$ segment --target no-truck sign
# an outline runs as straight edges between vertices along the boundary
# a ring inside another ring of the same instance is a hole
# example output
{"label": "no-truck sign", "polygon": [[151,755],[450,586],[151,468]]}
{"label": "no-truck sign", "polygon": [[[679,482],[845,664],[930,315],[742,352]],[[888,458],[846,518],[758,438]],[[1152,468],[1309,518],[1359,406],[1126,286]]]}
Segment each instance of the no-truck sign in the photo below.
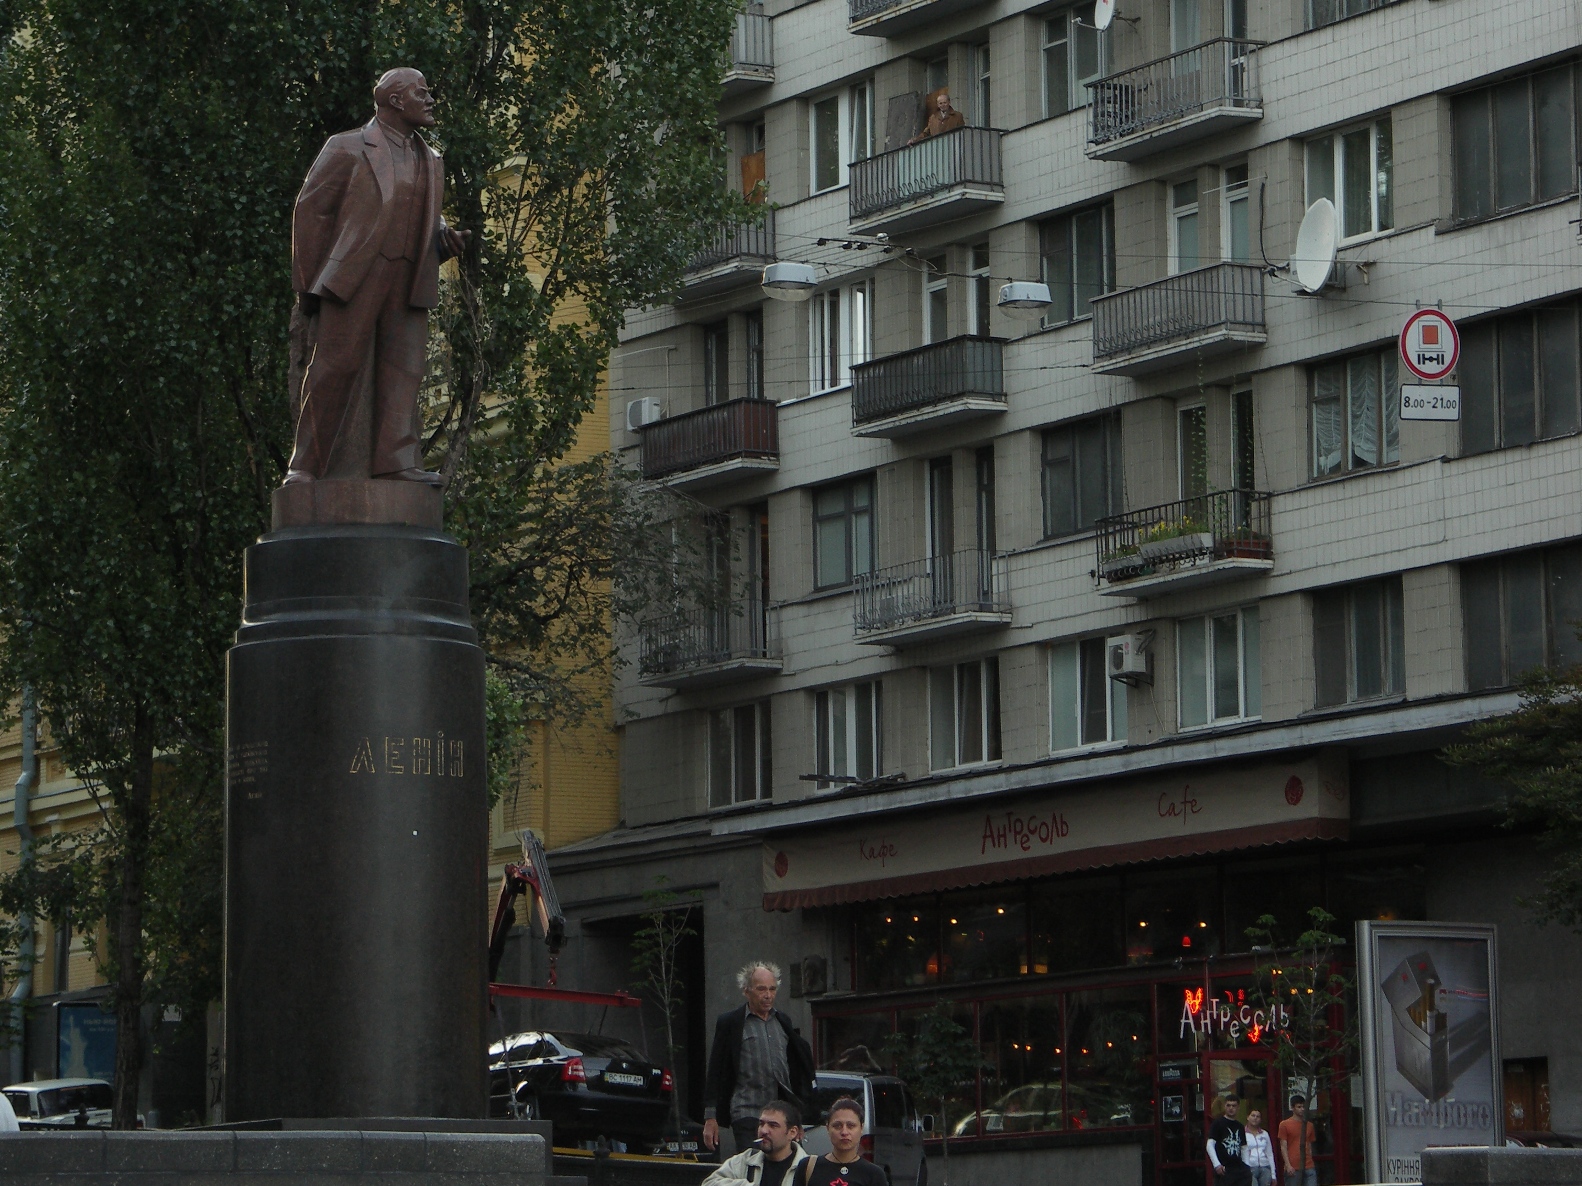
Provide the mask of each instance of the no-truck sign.
{"label": "no-truck sign", "polygon": [[1410,373],[1420,380],[1431,382],[1441,380],[1453,371],[1459,357],[1459,335],[1452,320],[1438,309],[1423,309],[1414,313],[1407,321],[1400,335],[1399,346],[1403,362]]}

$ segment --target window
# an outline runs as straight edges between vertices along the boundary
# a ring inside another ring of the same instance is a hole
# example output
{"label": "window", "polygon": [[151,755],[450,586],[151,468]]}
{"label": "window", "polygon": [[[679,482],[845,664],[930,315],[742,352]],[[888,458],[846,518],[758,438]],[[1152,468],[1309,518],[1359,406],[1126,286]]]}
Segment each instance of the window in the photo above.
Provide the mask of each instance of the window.
{"label": "window", "polygon": [[1201,43],[1201,23],[1200,0],[1170,0],[1171,52],[1177,53],[1191,48]]}
{"label": "window", "polygon": [[1051,751],[1060,751],[1087,745],[1124,741],[1126,734],[1126,686],[1108,678],[1104,638],[1093,638],[1052,646],[1050,652]]}
{"label": "window", "polygon": [[1045,117],[1053,117],[1086,106],[1090,99],[1085,84],[1100,79],[1108,71],[1108,51],[1105,36],[1095,27],[1093,3],[1085,3],[1044,21],[1042,49]]}
{"label": "window", "polygon": [[949,666],[929,670],[931,769],[938,770],[998,760],[1001,756],[1000,737],[1000,713],[997,657]]}
{"label": "window", "polygon": [[1398,576],[1314,594],[1313,604],[1314,626],[1315,702],[1320,707],[1402,693],[1404,689],[1404,639],[1401,582]]}
{"label": "window", "polygon": [[874,542],[872,526],[873,482],[871,476],[821,488],[814,492],[815,584],[820,589],[849,585],[855,576],[869,572],[874,568]]}
{"label": "window", "polygon": [[814,100],[811,106],[810,136],[812,163],[812,190],[815,194],[847,184],[848,163],[865,159],[873,154],[873,91],[870,83],[864,82]]}
{"label": "window", "polygon": [[972,246],[970,252],[969,320],[972,334],[981,337],[990,337],[990,313],[993,303],[991,287],[989,245],[985,243]]}
{"label": "window", "polygon": [[954,554],[954,490],[952,458],[948,455],[930,460],[928,468],[928,480],[927,529],[930,559],[946,557]]}
{"label": "window", "polygon": [[1582,423],[1579,413],[1579,369],[1578,304],[1572,303],[1526,311],[1470,325],[1462,331],[1462,349],[1457,377],[1462,391],[1462,454],[1469,455],[1576,432]]}
{"label": "window", "polygon": [[1115,258],[1112,205],[1106,204],[1043,222],[1040,229],[1042,279],[1049,286],[1052,303],[1042,322],[1046,326],[1065,324],[1090,315],[1090,300],[1115,288]]}
{"label": "window", "polygon": [[923,273],[924,297],[924,345],[944,341],[949,335],[948,267],[946,257],[942,255],[926,259]]}
{"label": "window", "polygon": [[1208,494],[1207,409],[1200,404],[1178,410],[1178,465],[1180,497],[1184,499],[1196,498]]}
{"label": "window", "polygon": [[1197,268],[1201,262],[1199,251],[1198,187],[1195,178],[1169,184],[1169,274],[1176,274]]}
{"label": "window", "polygon": [[1179,710],[1180,727],[1189,728],[1233,720],[1257,717],[1261,714],[1261,672],[1259,610],[1256,606],[1180,621],[1177,627]]}
{"label": "window", "polygon": [[990,48],[986,43],[973,48],[974,68],[975,72],[974,113],[976,126],[985,127],[992,127]]}
{"label": "window", "polygon": [[1393,228],[1393,145],[1391,120],[1387,117],[1370,124],[1319,138],[1308,143],[1306,153],[1306,201],[1309,206],[1320,198],[1328,198],[1337,208],[1342,240],[1380,232]]}
{"label": "window", "polygon": [[709,718],[709,801],[711,809],[769,798],[771,789],[769,706],[766,701],[733,708],[711,711]]}
{"label": "window", "polygon": [[747,399],[765,399],[766,395],[764,364],[765,360],[763,316],[761,309],[754,309],[744,315],[745,341],[747,360],[746,377]]}
{"label": "window", "polygon": [[1308,28],[1313,29],[1384,6],[1395,0],[1308,0]]}
{"label": "window", "polygon": [[1236,39],[1246,39],[1248,35],[1248,0],[1225,0],[1225,24],[1226,36]]}
{"label": "window", "polygon": [[975,453],[975,506],[978,548],[993,554],[997,549],[995,475],[995,459],[993,444],[978,448]]}
{"label": "window", "polygon": [[729,335],[727,322],[722,321],[704,326],[704,392],[706,405],[714,405],[726,401],[729,397],[728,370],[728,345]]}
{"label": "window", "polygon": [[870,360],[872,336],[871,282],[864,282],[816,293],[810,303],[812,357],[811,386],[814,393],[849,385],[851,366]]}
{"label": "window", "polygon": [[1313,369],[1311,396],[1314,477],[1318,477],[1396,462],[1399,456],[1399,411],[1396,350],[1386,350],[1319,366]]}
{"label": "window", "polygon": [[1117,416],[1095,418],[1044,432],[1042,444],[1042,492],[1045,539],[1089,529],[1101,517],[1120,513],[1122,509],[1120,427]]}
{"label": "window", "polygon": [[1511,685],[1525,672],[1543,666],[1568,666],[1582,662],[1582,643],[1578,639],[1578,623],[1582,621],[1582,546],[1568,546],[1521,553],[1460,566],[1468,686],[1470,690]]}
{"label": "window", "polygon": [[[815,695],[816,774],[837,776],[846,781],[871,779],[882,773],[882,747],[881,732],[882,698],[880,681],[871,681],[818,691]],[[821,790],[842,784],[837,781],[819,781],[816,786]]]}
{"label": "window", "polygon": [[1255,489],[1253,395],[1252,391],[1245,390],[1232,393],[1232,489],[1249,491]]}
{"label": "window", "polygon": [[1222,253],[1226,260],[1242,264],[1251,263],[1249,174],[1247,164],[1227,166],[1223,171],[1222,191],[1224,204]]}
{"label": "window", "polygon": [[1575,66],[1568,65],[1456,97],[1452,104],[1453,138],[1454,215],[1458,219],[1474,219],[1577,192],[1578,184],[1575,132]]}

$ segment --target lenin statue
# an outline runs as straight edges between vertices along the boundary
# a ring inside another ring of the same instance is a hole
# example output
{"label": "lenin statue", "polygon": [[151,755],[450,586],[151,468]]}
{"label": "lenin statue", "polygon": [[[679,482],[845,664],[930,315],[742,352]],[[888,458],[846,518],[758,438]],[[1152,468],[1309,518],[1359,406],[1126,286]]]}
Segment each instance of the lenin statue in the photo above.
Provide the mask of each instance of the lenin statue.
{"label": "lenin statue", "polygon": [[[329,475],[332,454],[339,450],[369,461],[358,477],[438,484],[441,477],[421,468],[417,396],[425,368],[428,311],[437,305],[439,264],[463,251],[471,233],[451,230],[442,219],[443,159],[417,133],[435,124],[433,99],[423,75],[413,68],[386,71],[375,88],[376,116],[361,128],[330,137],[317,157],[297,199],[293,216],[292,279],[304,315],[318,323],[300,392],[300,409],[286,484],[308,483]],[[372,444],[346,441],[356,423],[370,423]],[[361,418],[355,405],[365,392],[372,405]]]}

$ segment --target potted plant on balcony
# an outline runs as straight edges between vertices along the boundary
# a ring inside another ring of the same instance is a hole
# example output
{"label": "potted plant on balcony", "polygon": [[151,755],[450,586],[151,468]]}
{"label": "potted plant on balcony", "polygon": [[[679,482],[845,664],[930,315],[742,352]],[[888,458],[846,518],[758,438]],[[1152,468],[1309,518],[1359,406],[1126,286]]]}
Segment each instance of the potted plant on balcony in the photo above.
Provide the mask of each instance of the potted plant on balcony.
{"label": "potted plant on balcony", "polygon": [[1155,561],[1174,560],[1212,552],[1213,535],[1194,519],[1186,517],[1174,522],[1161,520],[1139,533],[1139,551],[1144,558]]}
{"label": "potted plant on balcony", "polygon": [[1236,528],[1224,536],[1217,545],[1216,554],[1223,558],[1268,559],[1273,555],[1270,537],[1255,531],[1246,525]]}
{"label": "potted plant on balcony", "polygon": [[1117,547],[1104,556],[1100,563],[1100,574],[1109,581],[1131,579],[1152,571],[1152,566],[1145,561],[1141,555],[1137,544],[1125,544]]}

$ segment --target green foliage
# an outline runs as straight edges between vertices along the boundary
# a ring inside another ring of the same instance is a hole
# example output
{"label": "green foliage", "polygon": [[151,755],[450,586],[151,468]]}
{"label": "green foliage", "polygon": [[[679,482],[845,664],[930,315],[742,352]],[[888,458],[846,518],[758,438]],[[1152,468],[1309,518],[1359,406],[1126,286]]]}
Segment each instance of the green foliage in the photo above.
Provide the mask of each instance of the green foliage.
{"label": "green foliage", "polygon": [[1510,826],[1536,826],[1552,862],[1542,877],[1540,893],[1523,901],[1541,923],[1554,921],[1582,933],[1582,666],[1559,670],[1536,669],[1519,680],[1520,707],[1512,713],[1475,724],[1468,732],[1468,739],[1443,751],[1446,760],[1499,781],[1509,789],[1505,802],[1506,820]]}
{"label": "green foliage", "polygon": [[940,1137],[945,1164],[941,1177],[942,1186],[948,1186],[948,1143],[951,1121],[948,1111],[948,1100],[951,1095],[973,1085],[983,1061],[971,1033],[952,1018],[949,1004],[943,1002],[922,1016],[915,1034],[891,1033],[882,1047],[884,1053],[894,1061],[898,1074],[918,1097],[939,1104],[939,1118],[936,1131]]}
{"label": "green foliage", "polygon": [[[0,582],[0,691],[31,685],[64,761],[101,790],[100,824],[41,852],[35,870],[0,884],[0,904],[70,917],[87,935],[104,919],[110,941],[95,950],[114,987],[119,1024],[116,1124],[135,1123],[139,1009],[145,1001],[179,1005],[190,1020],[218,993],[224,654],[238,619],[241,551],[268,523],[268,491],[280,481],[290,437],[285,389],[291,202],[323,139],[369,119],[374,78],[395,63],[424,68],[440,97],[450,223],[475,231],[435,323],[434,383],[426,400],[428,460],[451,476],[449,523],[473,552],[479,628],[500,683],[489,699],[501,736],[490,758],[494,794],[520,757],[525,707],[571,719],[582,709],[577,680],[609,665],[608,625],[621,600],[664,566],[654,546],[633,544],[656,504],[630,493],[607,457],[573,460],[567,453],[596,395],[624,308],[664,297],[717,222],[751,215],[717,186],[715,100],[735,0],[457,0],[453,3],[273,5],[252,0],[16,0],[0,9],[0,86],[9,119],[0,134]],[[555,321],[571,305],[587,310],[582,323]]]}
{"label": "green foliage", "polygon": [[[664,1020],[666,1045],[665,1066],[676,1067],[678,1059],[675,1029],[684,1001],[684,984],[679,967],[680,952],[685,941],[698,934],[691,924],[692,902],[670,889],[668,879],[662,875],[655,878],[655,886],[643,893],[645,912],[641,915],[644,925],[634,934],[632,971],[638,991],[659,1010]],[[671,1132],[680,1133],[679,1094],[672,1091]]]}

